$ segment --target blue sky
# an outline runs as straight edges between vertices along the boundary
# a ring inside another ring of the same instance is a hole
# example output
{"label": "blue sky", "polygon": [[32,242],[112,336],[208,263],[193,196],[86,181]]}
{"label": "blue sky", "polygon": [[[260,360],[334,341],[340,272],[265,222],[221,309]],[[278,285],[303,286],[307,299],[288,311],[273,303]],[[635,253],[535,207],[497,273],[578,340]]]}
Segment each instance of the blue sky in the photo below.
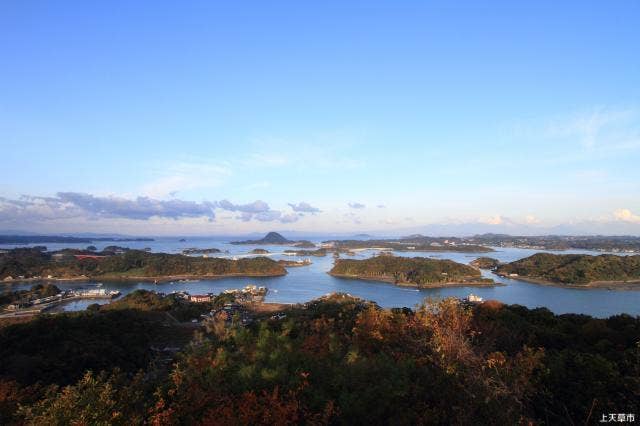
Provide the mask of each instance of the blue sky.
{"label": "blue sky", "polygon": [[62,233],[83,231],[161,234],[228,234],[276,229],[321,232],[379,231],[389,233],[426,229],[427,225],[478,225],[465,229],[539,232],[551,230],[640,234],[640,3],[633,1],[595,2],[406,2],[134,2],[42,2],[26,1],[0,3],[0,142],[3,176],[0,182],[0,228]]}

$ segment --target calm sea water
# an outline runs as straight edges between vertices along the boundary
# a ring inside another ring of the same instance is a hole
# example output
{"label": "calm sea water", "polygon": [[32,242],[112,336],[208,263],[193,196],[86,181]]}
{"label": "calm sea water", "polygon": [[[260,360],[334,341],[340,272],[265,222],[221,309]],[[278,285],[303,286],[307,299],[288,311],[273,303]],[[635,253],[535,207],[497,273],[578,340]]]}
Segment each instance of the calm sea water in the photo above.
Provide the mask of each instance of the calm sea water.
{"label": "calm sea water", "polygon": [[[352,280],[332,277],[327,274],[333,263],[333,256],[311,258],[313,264],[305,267],[289,268],[287,275],[282,277],[256,278],[235,278],[154,284],[146,282],[103,282],[100,287],[110,290],[119,290],[123,295],[139,289],[154,290],[167,293],[174,291],[186,291],[192,294],[217,293],[230,288],[240,288],[248,284],[266,286],[269,290],[267,301],[285,303],[304,302],[332,292],[343,292],[376,302],[383,307],[414,307],[422,303],[425,298],[466,297],[469,293],[511,304],[520,304],[530,308],[545,307],[556,313],[580,313],[601,317],[622,313],[640,316],[640,290],[622,291],[601,289],[586,290],[537,285],[521,281],[502,278],[485,271],[484,275],[507,285],[487,288],[461,287],[442,289],[413,289],[380,282]],[[191,238],[182,243],[176,238],[162,238],[152,242],[123,242],[114,244],[139,249],[149,247],[155,252],[180,253],[183,249],[192,247],[205,248],[215,247],[230,253],[221,256],[243,256],[258,246],[232,245],[228,243],[229,239]],[[452,260],[462,263],[468,263],[476,258],[488,254],[441,252],[437,253],[395,253],[402,256],[420,256]],[[534,250],[497,248],[490,256],[508,262],[529,256],[540,251]],[[100,283],[89,282],[55,283],[61,289],[94,288]],[[61,306],[59,310],[82,310],[95,301],[73,301]],[[259,246],[270,251],[273,259],[292,259],[279,253],[291,247],[277,246]],[[1,292],[30,288],[32,283],[0,284]],[[47,244],[49,251],[68,247],[84,248],[87,244]],[[375,255],[375,251],[364,251],[351,258],[363,259]],[[108,242],[93,244],[99,249],[115,243]],[[576,253],[599,254],[595,252],[575,250],[561,253]],[[14,248],[5,244],[2,248]]]}

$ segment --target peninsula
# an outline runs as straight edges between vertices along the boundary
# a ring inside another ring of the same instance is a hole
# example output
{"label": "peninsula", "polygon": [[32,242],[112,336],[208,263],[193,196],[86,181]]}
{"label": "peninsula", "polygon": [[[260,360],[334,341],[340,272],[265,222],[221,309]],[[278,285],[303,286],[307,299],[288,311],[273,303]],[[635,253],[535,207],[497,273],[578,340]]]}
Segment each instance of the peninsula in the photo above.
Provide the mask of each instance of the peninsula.
{"label": "peninsula", "polygon": [[627,256],[607,255],[592,256],[594,255],[570,254],[564,255],[544,253],[538,253],[529,257],[498,266],[496,270],[497,275],[514,278],[541,284],[552,284],[566,286],[573,286],[587,288],[591,287],[624,288],[640,288],[640,255]]}
{"label": "peninsula", "polygon": [[211,278],[230,276],[245,276],[249,277],[286,275],[286,268],[267,257],[245,258],[236,260],[217,258],[194,257],[176,254],[153,253],[137,250],[128,250],[118,254],[111,252],[89,252],[69,249],[55,252],[48,252],[35,248],[19,248],[0,254],[0,280],[7,282],[18,280],[75,280],[90,279],[113,280],[161,280]]}
{"label": "peninsula", "polygon": [[384,249],[402,252],[440,252],[444,251],[453,252],[460,252],[481,253],[494,251],[492,248],[480,245],[440,238],[421,237],[423,238],[391,239],[349,240],[333,240],[323,242],[324,246],[331,246],[335,251],[344,252],[359,249]]}
{"label": "peninsula", "polygon": [[373,257],[365,260],[337,259],[329,274],[337,277],[388,282],[399,285],[425,288],[436,287],[471,286],[489,286],[496,285],[493,280],[482,277],[478,269],[449,260],[434,259],[418,257],[410,258],[385,255]]}

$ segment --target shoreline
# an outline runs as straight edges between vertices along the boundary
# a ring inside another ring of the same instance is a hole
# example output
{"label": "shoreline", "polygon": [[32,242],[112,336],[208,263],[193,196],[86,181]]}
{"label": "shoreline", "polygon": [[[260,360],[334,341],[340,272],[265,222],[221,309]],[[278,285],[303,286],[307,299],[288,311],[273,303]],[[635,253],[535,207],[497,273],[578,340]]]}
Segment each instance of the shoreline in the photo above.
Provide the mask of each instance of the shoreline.
{"label": "shoreline", "polygon": [[211,280],[227,278],[252,278],[275,277],[284,276],[287,274],[286,269],[284,273],[264,273],[254,274],[248,273],[218,274],[196,275],[187,275],[147,276],[118,276],[112,275],[92,276],[61,278],[37,278],[14,279],[10,281],[0,281],[1,284],[6,284],[30,282],[64,282],[87,281],[103,281],[116,282],[120,281],[125,282],[131,281],[158,282],[167,282],[179,280]]}
{"label": "shoreline", "polygon": [[383,282],[402,287],[409,287],[421,289],[447,288],[454,287],[487,287],[506,286],[506,284],[494,281],[492,282],[460,282],[436,283],[423,285],[407,282],[395,282],[392,278],[374,277],[369,277],[354,275],[338,274],[326,272],[331,276],[338,278],[353,279],[353,280],[370,281]]}
{"label": "shoreline", "polygon": [[539,285],[563,288],[592,290],[603,289],[617,291],[629,291],[640,290],[640,280],[628,281],[595,281],[585,284],[580,284],[560,283],[546,280],[542,278],[520,276],[512,277],[494,273],[497,276],[511,280],[518,280]]}

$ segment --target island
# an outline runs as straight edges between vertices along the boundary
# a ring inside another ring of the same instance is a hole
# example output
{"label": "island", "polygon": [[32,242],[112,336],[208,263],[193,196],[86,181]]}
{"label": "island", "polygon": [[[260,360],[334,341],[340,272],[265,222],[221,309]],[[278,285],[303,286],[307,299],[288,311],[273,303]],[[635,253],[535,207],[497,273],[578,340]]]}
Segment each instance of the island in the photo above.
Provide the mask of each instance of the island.
{"label": "island", "polygon": [[295,241],[289,240],[280,234],[276,232],[269,232],[266,236],[261,239],[257,240],[251,240],[237,241],[231,242],[231,244],[238,245],[262,245],[266,244],[275,245],[291,245],[295,243]]}
{"label": "island", "polygon": [[469,286],[492,286],[497,284],[491,279],[483,278],[479,270],[475,268],[449,260],[434,259],[419,257],[414,258],[390,256],[376,256],[365,260],[337,259],[329,274],[336,277],[389,282],[399,285],[425,288],[438,287]]}
{"label": "island", "polygon": [[214,248],[189,248],[182,250],[182,254],[186,255],[201,254],[214,254],[219,253],[222,251],[220,249]]}
{"label": "island", "polygon": [[315,248],[316,246],[313,242],[306,240],[301,240],[294,243],[293,246],[303,248]]}
{"label": "island", "polygon": [[0,281],[75,280],[97,279],[104,280],[136,280],[157,281],[185,279],[214,278],[232,276],[257,277],[286,275],[286,269],[275,261],[266,257],[244,258],[236,260],[220,258],[193,257],[176,254],[154,253],[137,250],[128,250],[119,254],[111,252],[91,252],[67,249],[55,252],[48,252],[37,249],[25,248],[16,248],[0,255]]}
{"label": "island", "polygon": [[609,255],[598,255],[537,253],[529,257],[498,266],[496,273],[501,276],[518,279],[540,284],[548,284],[589,288],[605,287],[622,289],[633,288],[640,289],[640,255],[627,256]]}
{"label": "island", "polygon": [[307,258],[308,259],[298,260],[278,260],[278,263],[283,266],[288,267],[296,267],[307,266],[312,264],[311,260]]}
{"label": "island", "polygon": [[251,250],[250,254],[268,254],[269,252],[268,250],[259,248],[258,248]]}
{"label": "island", "polygon": [[480,269],[485,269],[492,270],[498,267],[502,263],[498,260],[490,257],[480,257],[470,262],[470,265]]}
{"label": "island", "polygon": [[331,247],[334,251],[345,252],[370,249],[379,250],[390,250],[402,252],[440,252],[444,251],[455,252],[462,252],[481,253],[494,251],[492,248],[475,244],[468,243],[458,240],[440,238],[422,237],[418,238],[388,239],[352,240],[331,240],[323,242],[323,247]]}
{"label": "island", "polygon": [[324,248],[319,248],[321,249],[311,250],[285,250],[284,253],[285,255],[294,256],[311,256],[322,257],[326,256],[327,252],[328,251]]}

